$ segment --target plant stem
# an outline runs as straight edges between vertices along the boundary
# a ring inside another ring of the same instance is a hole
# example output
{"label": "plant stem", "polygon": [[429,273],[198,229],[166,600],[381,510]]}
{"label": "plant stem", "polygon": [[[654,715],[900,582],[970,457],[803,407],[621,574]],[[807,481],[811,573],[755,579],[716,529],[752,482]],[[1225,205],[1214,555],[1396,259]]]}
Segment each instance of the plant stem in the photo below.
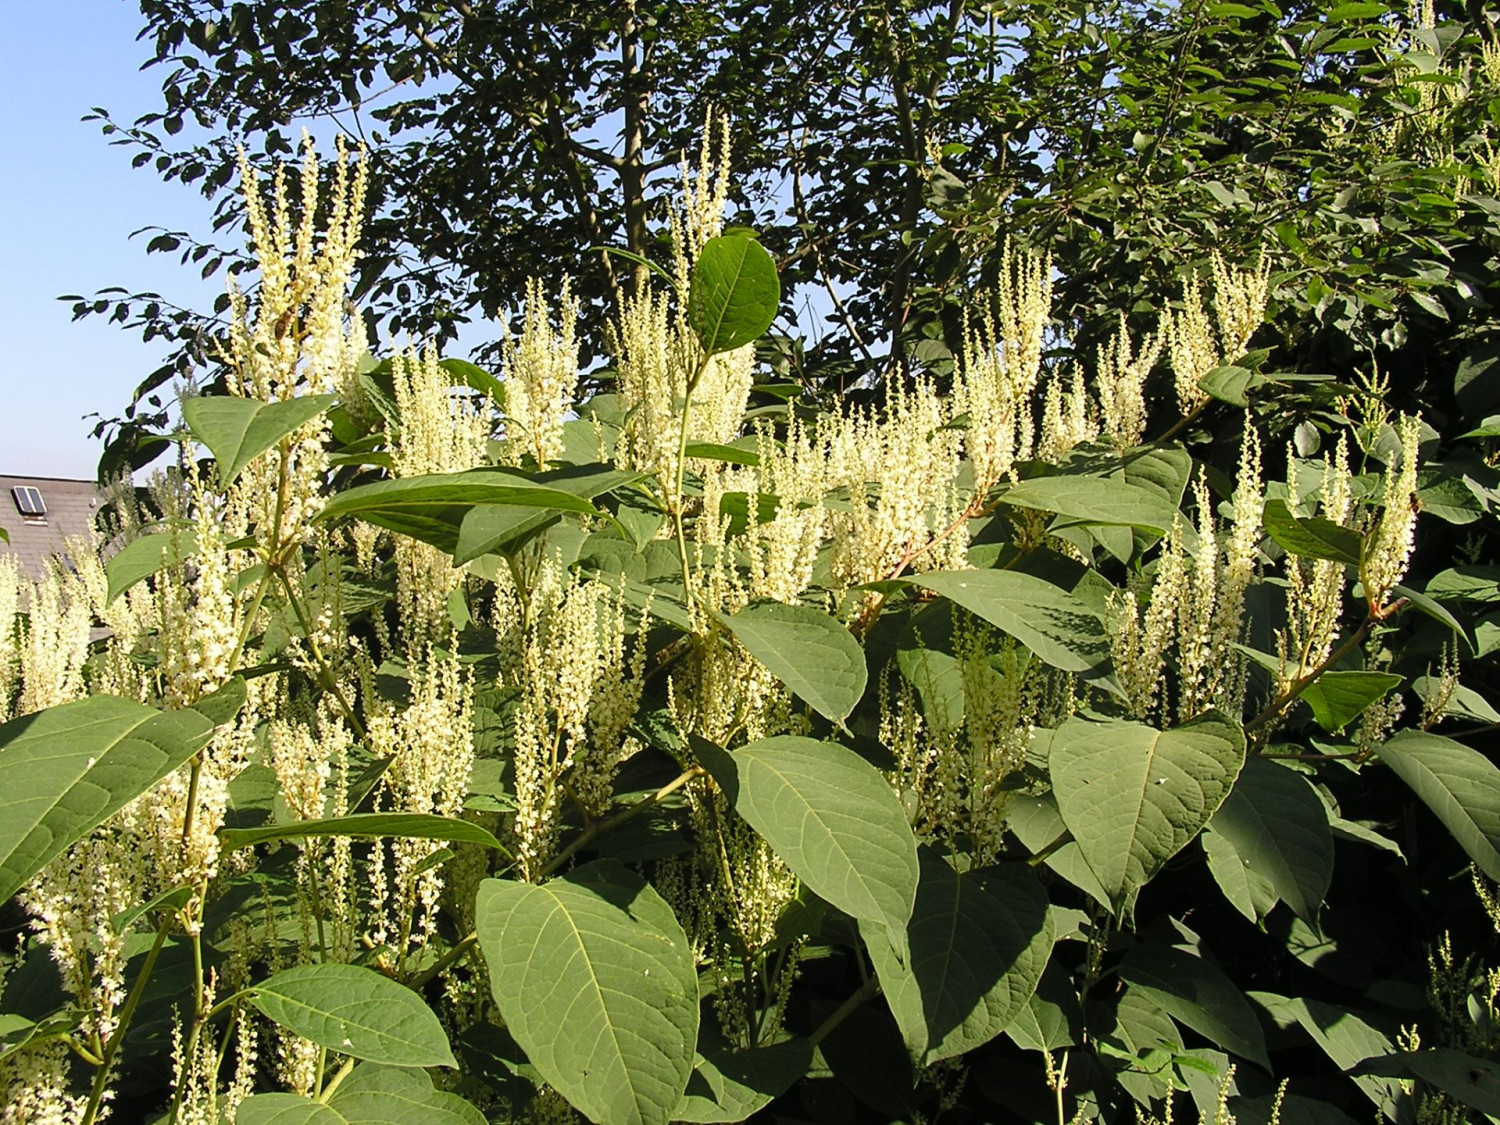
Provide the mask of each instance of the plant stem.
{"label": "plant stem", "polygon": [[338,1071],[329,1080],[327,1084],[323,1087],[316,1100],[322,1103],[326,1104],[329,1099],[344,1079],[352,1070],[355,1064],[354,1058],[350,1057],[343,1062]]}
{"label": "plant stem", "polygon": [[868,1000],[874,997],[880,990],[878,978],[871,976],[836,1010],[810,1035],[809,1042],[816,1047],[845,1020]]}
{"label": "plant stem", "polygon": [[1354,633],[1335,649],[1311,672],[1294,680],[1287,689],[1269,703],[1243,727],[1246,734],[1254,732],[1274,719],[1324,673],[1363,642],[1377,622],[1377,618],[1372,614],[1367,616]]}
{"label": "plant stem", "polygon": [[439,975],[441,971],[467,954],[477,945],[477,933],[469,933],[427,969],[421,973],[410,982],[410,987],[418,991]]}
{"label": "plant stem", "polygon": [[551,874],[600,834],[624,824],[656,804],[705,772],[701,766],[693,766],[659,789],[613,817],[588,825],[576,838],[541,869],[539,875],[543,878]]}
{"label": "plant stem", "polygon": [[92,1086],[89,1100],[80,1125],[94,1125],[106,1090],[111,1069],[162,949],[171,923],[171,915],[167,914],[159,924],[153,943],[119,1018],[115,1031],[104,1048]]}
{"label": "plant stem", "polygon": [[278,561],[273,568],[284,589],[288,600],[306,636],[309,650],[313,656],[316,665],[319,684],[335,699],[357,737],[364,738],[366,734],[364,726],[338,684],[317,640],[311,621],[295,592],[284,568]]}

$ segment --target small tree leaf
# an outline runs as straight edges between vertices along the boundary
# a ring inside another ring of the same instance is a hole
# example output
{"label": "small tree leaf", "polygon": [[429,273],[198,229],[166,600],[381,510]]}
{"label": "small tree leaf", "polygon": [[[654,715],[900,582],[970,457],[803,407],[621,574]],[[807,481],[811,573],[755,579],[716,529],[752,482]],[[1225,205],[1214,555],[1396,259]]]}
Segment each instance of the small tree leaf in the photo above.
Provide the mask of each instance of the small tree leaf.
{"label": "small tree leaf", "polygon": [[1333,840],[1325,804],[1305,776],[1254,755],[1247,760],[1231,792],[1210,822],[1215,835],[1231,847],[1236,857],[1254,876],[1265,880],[1279,898],[1311,926],[1316,926],[1318,911],[1331,881],[1334,858]]}
{"label": "small tree leaf", "polygon": [[[1027,865],[1014,864],[957,874],[940,855],[924,850],[920,853],[921,875],[913,917],[907,928],[911,956],[905,965],[894,957],[883,931],[868,934],[866,944],[893,1013],[914,1061],[922,1067],[970,1051],[999,1035],[1026,1006],[1050,957],[1054,935],[1046,894]],[[880,927],[861,925],[861,933]]]}
{"label": "small tree leaf", "polygon": [[670,907],[642,878],[614,861],[596,861],[539,886],[491,879],[480,884],[476,909],[478,939],[489,969],[493,993],[506,1025],[539,1073],[575,1107],[599,1125],[669,1122],[691,1075],[699,1018],[698,984],[691,946]]}
{"label": "small tree leaf", "polygon": [[363,1063],[356,1067],[328,1099],[328,1106],[337,1111],[348,1125],[486,1125],[486,1118],[477,1108],[456,1094],[437,1090],[428,1074],[421,1070]]}
{"label": "small tree leaf", "polygon": [[297,821],[243,829],[221,829],[219,835],[223,849],[232,850],[272,841],[335,836],[412,838],[435,839],[453,843],[474,844],[511,855],[492,833],[473,822],[430,814],[392,812],[359,814],[336,818]]}
{"label": "small tree leaf", "polygon": [[1131,949],[1121,962],[1118,975],[1132,987],[1144,993],[1165,1011],[1222,1048],[1270,1070],[1263,1032],[1254,1010],[1237,986],[1222,971],[1205,960],[1183,950],[1162,946],[1144,946]]}
{"label": "small tree leaf", "polygon": [[1213,711],[1165,733],[1139,723],[1119,721],[1096,723],[1074,717],[1057,729],[1050,746],[1050,772],[1059,812],[1116,910],[1199,832],[1226,797],[1245,759],[1244,738],[1237,724]]}
{"label": "small tree leaf", "polygon": [[1073,594],[1042,579],[1022,573],[996,570],[933,571],[905,580],[910,584],[935,592],[985,620],[1020,643],[1046,663],[1065,671],[1082,672],[1092,669],[1108,656],[1108,647],[1101,618]]}
{"label": "small tree leaf", "polygon": [[863,696],[868,681],[864,649],[844,625],[826,613],[810,606],[796,606],[768,600],[754,602],[732,615],[714,614],[753,657],[784,682],[792,692],[834,723],[842,723]]}
{"label": "small tree leaf", "polygon": [[688,319],[705,353],[710,356],[735,349],[760,337],[774,320],[779,305],[780,291],[775,262],[757,240],[744,234],[715,237],[706,242],[692,270],[688,303]]}
{"label": "small tree leaf", "polygon": [[250,1001],[270,1020],[321,1046],[348,1056],[403,1067],[457,1066],[440,1021],[419,995],[381,973],[354,964],[320,963],[285,970],[254,987]]}
{"label": "small tree leaf", "polygon": [[1403,677],[1391,673],[1362,671],[1331,671],[1324,673],[1303,690],[1301,697],[1311,707],[1315,720],[1326,730],[1337,733],[1369,707],[1403,682]]}
{"label": "small tree leaf", "polygon": [[182,405],[184,419],[195,437],[209,448],[217,463],[221,486],[227,487],[252,460],[326,410],[336,401],[333,395],[309,395],[272,403],[230,396],[199,396],[185,399]]}
{"label": "small tree leaf", "polygon": [[177,565],[197,552],[197,530],[189,524],[142,535],[128,543],[105,562],[107,585],[106,601],[110,602],[138,582],[157,573],[166,566]]}
{"label": "small tree leaf", "polygon": [[1267,533],[1286,551],[1297,556],[1335,561],[1354,566],[1359,566],[1363,541],[1357,533],[1323,517],[1297,517],[1282,499],[1267,500],[1264,512],[1264,522]]}
{"label": "small tree leaf", "polygon": [[845,746],[794,736],[780,736],[751,743],[731,753],[700,748],[700,757],[738,812],[771,846],[792,871],[815,893],[860,921],[871,920],[888,927],[898,956],[905,960],[905,927],[911,918],[919,880],[917,845],[898,798],[880,771]]}
{"label": "small tree leaf", "polygon": [[1403,730],[1376,748],[1376,753],[1440,819],[1473,862],[1492,880],[1500,880],[1500,770],[1482,753],[1446,737],[1415,730]]}
{"label": "small tree leaf", "polygon": [[206,744],[216,724],[192,709],[164,712],[113,696],[99,695],[23,716],[0,726],[0,903],[9,898],[48,862],[189,759]]}

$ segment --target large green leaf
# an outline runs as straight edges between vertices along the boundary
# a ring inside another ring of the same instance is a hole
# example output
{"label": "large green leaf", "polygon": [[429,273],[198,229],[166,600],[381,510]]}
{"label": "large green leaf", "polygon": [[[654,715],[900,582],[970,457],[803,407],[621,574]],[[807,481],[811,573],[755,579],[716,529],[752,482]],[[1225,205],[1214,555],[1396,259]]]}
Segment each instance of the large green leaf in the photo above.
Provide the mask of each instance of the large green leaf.
{"label": "large green leaf", "polygon": [[1390,673],[1367,671],[1327,671],[1303,690],[1301,698],[1312,708],[1315,720],[1326,730],[1337,733],[1369,707],[1403,682],[1403,677]]}
{"label": "large green leaf", "polygon": [[358,965],[323,963],[286,969],[254,987],[250,1000],[268,1019],[323,1047],[351,1057],[402,1067],[457,1066],[439,1019],[418,994],[380,973]]}
{"label": "large green leaf", "polygon": [[189,759],[207,743],[216,723],[195,709],[164,712],[113,696],[100,695],[27,715],[0,726],[0,902],[7,900],[49,861]]}
{"label": "large green leaf", "polygon": [[486,1118],[477,1108],[456,1094],[437,1090],[428,1074],[421,1070],[363,1063],[355,1068],[328,1099],[328,1106],[337,1112],[348,1125],[486,1125]]}
{"label": "large green leaf", "polygon": [[754,1049],[734,1050],[722,1043],[702,1044],[683,1098],[671,1120],[705,1124],[742,1122],[782,1094],[807,1073],[813,1059],[813,1048],[808,1040],[798,1038]]}
{"label": "large green leaf", "polygon": [[348,1125],[347,1120],[331,1107],[296,1094],[276,1092],[253,1095],[240,1103],[235,1116],[235,1125]]}
{"label": "large green leaf", "polygon": [[128,543],[105,562],[107,585],[106,601],[110,602],[141,580],[156,573],[166,566],[177,564],[197,553],[197,530],[192,525],[183,525],[176,528],[142,535]]}
{"label": "large green leaf", "polygon": [[1443,736],[1406,729],[1377,747],[1376,753],[1440,819],[1474,863],[1492,880],[1500,880],[1500,771],[1484,754]]}
{"label": "large green leaf", "polygon": [[[1234,787],[1211,821],[1212,833],[1228,845],[1247,879],[1264,879],[1275,898],[1280,898],[1310,925],[1316,926],[1318,911],[1331,881],[1334,857],[1333,839],[1326,806],[1305,776],[1254,755],[1247,760]],[[1250,911],[1232,894],[1231,901],[1254,922],[1265,912],[1252,903]]]}
{"label": "large green leaf", "polygon": [[458,473],[421,476],[376,482],[348,489],[332,499],[314,519],[320,521],[341,517],[355,517],[431,544],[451,553],[455,550],[463,518],[475,505],[500,505],[598,515],[594,506],[586,499],[558,487],[538,483],[520,475],[494,470],[472,470]]}
{"label": "large green leaf", "polygon": [[[453,551],[454,566],[469,562],[487,553],[510,550],[558,518],[560,512],[554,507],[532,507],[504,504],[479,504],[468,510],[462,517]],[[643,474],[594,466],[571,466],[539,475],[531,484],[555,489],[587,500],[642,479]]]}
{"label": "large green leaf", "polygon": [[1403,1052],[1367,1059],[1354,1068],[1356,1074],[1417,1079],[1447,1094],[1455,1100],[1488,1116],[1491,1120],[1500,1115],[1500,1067],[1493,1061],[1451,1048],[1438,1048],[1418,1051]]}
{"label": "large green leaf", "polygon": [[1078,997],[1067,970],[1053,962],[1042,974],[1036,990],[1028,1000],[1025,1006],[1007,1026],[1005,1033],[1016,1044],[1026,1049],[1044,1052],[1083,1042],[1083,1013]]}
{"label": "large green leaf", "polygon": [[996,570],[929,571],[907,581],[951,600],[1018,641],[1044,662],[1065,671],[1084,672],[1098,665],[1109,653],[1103,625],[1098,615],[1074,595],[1042,579],[1027,574]]}
{"label": "large green leaf", "polygon": [[882,774],[863,758],[843,746],[795,736],[781,736],[753,742],[732,753],[699,748],[704,762],[741,816],[769,843],[775,852],[813,892],[860,921],[872,921],[886,926],[898,956],[905,960],[905,931],[913,912],[919,879],[917,845],[898,798]]}
{"label": "large green leaf", "polygon": [[1335,561],[1356,567],[1360,563],[1362,544],[1359,534],[1323,517],[1297,517],[1283,499],[1274,498],[1267,501],[1264,512],[1265,528],[1270,535],[1285,551],[1298,556]]}
{"label": "large green leaf", "polygon": [[1143,993],[1168,1014],[1221,1047],[1254,1062],[1269,1072],[1264,1035],[1255,1012],[1240,990],[1223,972],[1202,958],[1181,949],[1162,946],[1140,946],[1129,951],[1120,964],[1119,976],[1133,988]]}
{"label": "large green leaf", "polygon": [[705,244],[693,268],[688,299],[688,320],[707,355],[733,350],[758,338],[769,328],[777,312],[781,293],[774,260],[754,238],[741,234],[712,238]]}
{"label": "large green leaf", "polygon": [[[1341,1071],[1351,1071],[1364,1059],[1391,1053],[1395,1047],[1390,1037],[1356,1012],[1319,1001],[1297,997],[1291,998],[1264,992],[1251,992],[1246,995],[1280,1023],[1297,1022]],[[1391,1121],[1403,1120],[1399,1107],[1407,1100],[1398,1082],[1393,1079],[1367,1074],[1354,1076],[1354,1082]]]}
{"label": "large green leaf", "polygon": [[940,855],[924,850],[920,854],[921,879],[911,922],[906,929],[911,954],[905,963],[897,959],[879,923],[861,925],[875,970],[913,1060],[921,1067],[969,1051],[997,1037],[1026,1006],[1050,957],[1054,937],[1047,896],[1029,867],[1021,863],[957,874]]}
{"label": "large green leaf", "polygon": [[1120,721],[1097,723],[1078,718],[1068,720],[1053,736],[1049,760],[1053,789],[1062,819],[1117,910],[1203,827],[1225,799],[1245,759],[1244,739],[1238,725],[1216,713],[1210,713],[1165,733],[1139,723]]}
{"label": "large green leaf", "polygon": [[795,606],[773,601],[756,601],[733,615],[714,615],[755,659],[765,666],[817,712],[836,723],[842,723],[863,696],[867,682],[866,658],[862,647],[845,626],[825,612],[809,606]]}
{"label": "large green leaf", "polygon": [[1055,476],[1029,479],[1013,486],[999,497],[1002,502],[1014,506],[1054,513],[1069,521],[1138,527],[1161,533],[1169,531],[1177,517],[1177,508],[1157,491],[1140,488],[1121,479],[1075,476]]}
{"label": "large green leaf", "polygon": [[184,399],[182,406],[184,419],[195,437],[209,449],[218,464],[220,482],[224,487],[233,482],[246,465],[279,441],[328,409],[336,399],[331,395],[310,395],[272,403],[230,396],[201,396]]}
{"label": "large green leaf", "polygon": [[669,905],[637,875],[614,861],[596,861],[539,886],[491,879],[481,883],[476,903],[477,930],[497,1005],[506,1025],[539,1073],[580,1111],[601,1125],[670,1121],[692,1073],[699,1018],[698,984],[691,946]]}
{"label": "large green leaf", "polygon": [[429,814],[391,812],[359,814],[336,818],[297,821],[242,829],[222,829],[219,834],[222,847],[231,850],[271,841],[334,836],[419,838],[474,844],[504,853],[511,854],[492,833],[474,822]]}

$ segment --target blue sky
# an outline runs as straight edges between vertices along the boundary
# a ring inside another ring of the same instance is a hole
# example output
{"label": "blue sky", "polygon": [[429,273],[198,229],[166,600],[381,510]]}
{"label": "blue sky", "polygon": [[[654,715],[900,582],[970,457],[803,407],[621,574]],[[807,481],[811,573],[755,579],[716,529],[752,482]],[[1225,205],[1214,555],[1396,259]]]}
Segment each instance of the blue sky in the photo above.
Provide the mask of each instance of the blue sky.
{"label": "blue sky", "polygon": [[141,378],[158,366],[167,349],[94,318],[74,324],[69,306],[55,297],[115,285],[154,291],[179,304],[205,308],[221,288],[222,277],[206,282],[168,255],[145,256],[145,236],[130,240],[131,231],[151,225],[208,233],[209,204],[192,189],[163,183],[148,171],[130,169],[131,149],[109,146],[96,124],[79,121],[96,104],[127,122],[159,105],[159,85],[155,72],[138,70],[149,49],[135,40],[142,18],[130,0],[0,0],[8,30],[0,45],[0,235],[0,473],[92,478],[101,446],[89,438],[88,413],[118,414]]}

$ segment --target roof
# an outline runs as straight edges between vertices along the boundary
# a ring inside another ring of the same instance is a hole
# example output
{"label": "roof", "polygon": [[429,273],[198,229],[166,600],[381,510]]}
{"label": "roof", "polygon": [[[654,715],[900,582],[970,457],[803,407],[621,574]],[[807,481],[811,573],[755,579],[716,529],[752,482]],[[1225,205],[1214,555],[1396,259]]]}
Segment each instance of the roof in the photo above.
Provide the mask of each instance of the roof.
{"label": "roof", "polygon": [[[23,570],[35,581],[45,577],[49,558],[64,551],[64,538],[84,534],[90,529],[95,513],[104,499],[95,481],[7,475],[0,474],[0,525],[9,534],[9,545],[0,540],[0,553],[19,556]],[[46,514],[38,518],[23,515],[12,490],[18,488],[35,488],[41,495]]]}

